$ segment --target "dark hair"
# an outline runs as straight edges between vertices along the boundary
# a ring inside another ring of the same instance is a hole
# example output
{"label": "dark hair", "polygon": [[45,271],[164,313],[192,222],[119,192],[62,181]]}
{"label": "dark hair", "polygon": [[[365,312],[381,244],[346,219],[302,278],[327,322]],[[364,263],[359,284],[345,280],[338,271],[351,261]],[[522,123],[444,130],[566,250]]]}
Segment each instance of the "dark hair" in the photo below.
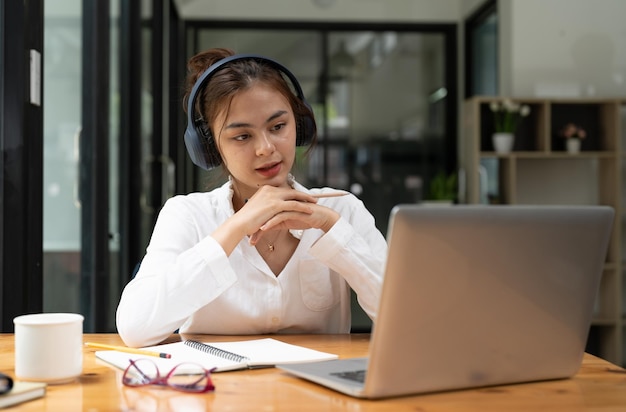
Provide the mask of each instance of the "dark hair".
{"label": "dark hair", "polygon": [[[287,99],[294,113],[297,127],[300,123],[300,119],[307,117],[314,118],[310,108],[296,95],[280,72],[270,65],[251,58],[231,62],[215,72],[200,92],[195,109],[210,129],[220,111],[229,106],[232,99],[238,92],[249,88],[256,82],[263,82],[274,88]],[[197,80],[210,66],[223,59],[235,54],[233,50],[222,48],[213,48],[197,54],[188,61],[188,72],[186,80],[183,104],[186,113],[190,94]],[[307,152],[308,153],[314,145],[316,138],[315,133]],[[215,138],[219,135],[212,129],[211,133]],[[215,139],[218,148],[217,140]]]}

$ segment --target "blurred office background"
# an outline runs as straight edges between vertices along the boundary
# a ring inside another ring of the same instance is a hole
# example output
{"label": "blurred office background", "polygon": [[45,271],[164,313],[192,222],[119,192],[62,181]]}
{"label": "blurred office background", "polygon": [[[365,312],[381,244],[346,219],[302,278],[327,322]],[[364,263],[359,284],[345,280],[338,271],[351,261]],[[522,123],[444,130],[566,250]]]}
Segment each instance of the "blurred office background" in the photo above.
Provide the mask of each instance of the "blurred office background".
{"label": "blurred office background", "polygon": [[[353,191],[373,213],[381,231],[385,234],[389,212],[394,204],[427,200],[430,182],[439,174],[463,176],[458,169],[457,151],[463,98],[474,95],[536,95],[538,89],[571,94],[571,84],[584,85],[573,92],[585,95],[624,95],[625,57],[614,48],[592,48],[600,60],[581,68],[568,54],[577,40],[591,32],[615,45],[625,36],[615,16],[625,14],[626,5],[618,1],[603,0],[601,8],[593,0],[273,0],[263,1],[229,0],[41,0],[3,3],[0,7],[0,57],[4,164],[3,205],[2,330],[10,332],[14,315],[35,311],[81,312],[86,316],[85,331],[115,331],[114,313],[120,293],[143,254],[160,207],[170,195],[211,188],[216,177],[191,165],[181,139],[186,125],[181,100],[186,58],[209,47],[229,47],[243,53],[258,53],[278,60],[294,71],[315,111],[321,140],[312,157],[300,161],[295,176],[307,186],[327,185]],[[355,329],[367,329],[368,321],[355,312]],[[41,95],[32,94],[40,81]],[[534,47],[542,52],[532,57]]]}

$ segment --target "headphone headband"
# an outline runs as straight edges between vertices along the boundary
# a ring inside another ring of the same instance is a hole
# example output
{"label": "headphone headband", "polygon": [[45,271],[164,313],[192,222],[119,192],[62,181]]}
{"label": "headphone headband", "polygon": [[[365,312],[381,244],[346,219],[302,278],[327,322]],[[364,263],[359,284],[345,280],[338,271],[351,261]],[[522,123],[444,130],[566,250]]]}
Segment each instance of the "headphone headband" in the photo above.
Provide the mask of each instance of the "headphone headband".
{"label": "headphone headband", "polygon": [[217,71],[232,62],[242,60],[252,59],[269,65],[287,77],[293,86],[296,95],[310,111],[310,117],[306,117],[297,122],[297,134],[296,144],[300,146],[310,144],[316,132],[312,109],[306,101],[301,87],[296,77],[286,67],[274,60],[263,56],[252,54],[236,54],[222,59],[211,65],[196,81],[189,95],[187,106],[187,114],[188,122],[184,137],[187,150],[194,164],[206,170],[219,166],[222,162],[209,126],[205,122],[202,117],[196,119],[195,112],[196,102],[203,88]]}

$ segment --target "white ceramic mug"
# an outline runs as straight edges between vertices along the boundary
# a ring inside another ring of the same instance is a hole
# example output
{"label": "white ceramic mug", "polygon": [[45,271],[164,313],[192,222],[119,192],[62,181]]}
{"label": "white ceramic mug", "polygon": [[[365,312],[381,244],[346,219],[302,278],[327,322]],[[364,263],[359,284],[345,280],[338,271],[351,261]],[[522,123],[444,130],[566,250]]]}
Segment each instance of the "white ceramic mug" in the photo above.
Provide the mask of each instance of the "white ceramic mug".
{"label": "white ceramic mug", "polygon": [[19,316],[14,318],[15,334],[15,374],[17,378],[22,380],[46,382],[52,384],[69,382],[81,375],[83,364],[83,315],[71,313],[41,313]]}

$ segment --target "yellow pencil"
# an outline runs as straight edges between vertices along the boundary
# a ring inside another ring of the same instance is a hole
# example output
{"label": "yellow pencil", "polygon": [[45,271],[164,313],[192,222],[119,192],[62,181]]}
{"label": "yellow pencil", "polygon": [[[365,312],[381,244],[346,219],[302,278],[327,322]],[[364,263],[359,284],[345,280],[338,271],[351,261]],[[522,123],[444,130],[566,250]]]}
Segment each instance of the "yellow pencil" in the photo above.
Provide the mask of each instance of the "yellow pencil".
{"label": "yellow pencil", "polygon": [[138,354],[163,358],[171,358],[171,354],[152,351],[141,349],[132,348],[123,346],[119,346],[96,343],[86,342],[85,346],[93,348],[105,349],[118,351],[122,352]]}
{"label": "yellow pencil", "polygon": [[346,191],[335,191],[331,192],[315,194],[310,195],[315,198],[320,198],[337,197],[347,195],[350,193]]}

